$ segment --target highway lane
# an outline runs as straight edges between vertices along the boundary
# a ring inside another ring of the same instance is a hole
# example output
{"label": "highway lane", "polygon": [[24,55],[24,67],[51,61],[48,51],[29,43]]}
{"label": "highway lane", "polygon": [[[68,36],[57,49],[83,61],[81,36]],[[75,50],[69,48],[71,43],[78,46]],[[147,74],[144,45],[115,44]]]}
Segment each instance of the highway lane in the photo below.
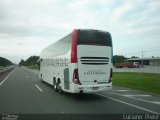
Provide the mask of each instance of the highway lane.
{"label": "highway lane", "polygon": [[[61,95],[54,91],[53,87],[45,83],[40,81],[38,78],[38,72],[30,70],[26,68],[22,67],[16,67],[12,73],[5,81],[0,87],[0,113],[8,113],[19,114],[23,113],[28,114],[57,114],[55,113],[62,114],[152,114],[157,113],[155,114],[160,114],[160,108],[158,104],[156,104],[136,99],[126,96],[125,97],[124,94],[114,92],[119,90],[117,89],[113,89],[112,91],[97,93],[99,94],[85,94],[79,95],[67,94]],[[154,96],[159,100],[159,95],[158,97]]]}

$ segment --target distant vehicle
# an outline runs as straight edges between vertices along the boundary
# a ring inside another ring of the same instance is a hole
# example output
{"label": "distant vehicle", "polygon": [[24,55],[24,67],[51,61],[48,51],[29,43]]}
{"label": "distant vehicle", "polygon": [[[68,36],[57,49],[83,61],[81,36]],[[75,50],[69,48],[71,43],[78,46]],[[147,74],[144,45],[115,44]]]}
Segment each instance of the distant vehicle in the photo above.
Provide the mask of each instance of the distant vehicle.
{"label": "distant vehicle", "polygon": [[136,67],[140,67],[140,66],[139,62],[133,62],[134,66]]}
{"label": "distant vehicle", "polygon": [[112,41],[110,33],[103,31],[98,30],[82,29],[75,29],[72,33],[61,39],[55,43],[50,45],[41,52],[39,61],[37,62],[40,62],[40,69],[39,76],[41,80],[53,85],[55,90],[60,92],[61,94],[64,90],[65,92],[74,93],[90,93],[108,90],[112,88],[112,55],[113,57]]}
{"label": "distant vehicle", "polygon": [[125,67],[132,68],[136,68],[140,67],[140,64],[137,62],[128,62],[126,63],[116,63],[114,66],[117,68],[121,68]]}
{"label": "distant vehicle", "polygon": [[18,66],[21,67],[21,65]]}

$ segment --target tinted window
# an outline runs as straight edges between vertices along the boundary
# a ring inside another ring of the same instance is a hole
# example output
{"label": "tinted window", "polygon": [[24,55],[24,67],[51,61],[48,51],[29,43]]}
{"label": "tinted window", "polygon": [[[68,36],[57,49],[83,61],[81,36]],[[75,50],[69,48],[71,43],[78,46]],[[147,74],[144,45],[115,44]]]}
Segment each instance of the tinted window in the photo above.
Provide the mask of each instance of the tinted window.
{"label": "tinted window", "polygon": [[111,35],[109,33],[105,32],[98,31],[94,30],[80,30],[78,33],[78,45],[93,45],[108,46],[112,46]]}

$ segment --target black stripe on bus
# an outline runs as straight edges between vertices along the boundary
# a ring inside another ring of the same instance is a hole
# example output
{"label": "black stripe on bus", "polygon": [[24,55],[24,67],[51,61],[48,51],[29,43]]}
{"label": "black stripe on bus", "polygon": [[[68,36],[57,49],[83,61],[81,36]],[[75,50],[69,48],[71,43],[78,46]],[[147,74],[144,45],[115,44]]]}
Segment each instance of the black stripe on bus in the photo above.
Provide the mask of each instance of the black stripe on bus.
{"label": "black stripe on bus", "polygon": [[81,59],[110,59],[107,57],[81,57]]}
{"label": "black stripe on bus", "polygon": [[96,62],[109,62],[109,60],[80,60],[83,62],[89,62],[87,61]]}
{"label": "black stripe on bus", "polygon": [[81,63],[83,64],[96,65],[100,65],[109,64],[107,63]]}

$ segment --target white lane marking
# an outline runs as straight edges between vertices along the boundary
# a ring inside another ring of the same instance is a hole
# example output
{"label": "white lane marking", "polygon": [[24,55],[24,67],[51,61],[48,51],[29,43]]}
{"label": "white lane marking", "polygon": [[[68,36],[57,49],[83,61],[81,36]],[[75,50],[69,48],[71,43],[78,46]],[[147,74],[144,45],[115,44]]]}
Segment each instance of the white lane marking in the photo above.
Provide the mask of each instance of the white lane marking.
{"label": "white lane marking", "polygon": [[26,78],[29,78],[29,75],[26,75]]}
{"label": "white lane marking", "polygon": [[0,86],[8,79],[15,69],[13,69],[11,73],[0,83]]}
{"label": "white lane marking", "polygon": [[[150,103],[156,104],[158,103],[155,103],[151,101],[146,100],[138,98],[130,97],[131,96],[126,96],[116,93],[112,93],[114,92],[110,93],[113,94],[126,97],[133,99],[142,101]],[[158,105],[159,105],[160,104],[158,104]]]}
{"label": "white lane marking", "polygon": [[123,95],[121,96],[130,97],[150,97],[152,95],[139,94],[141,95]]}
{"label": "white lane marking", "polygon": [[160,105],[160,102],[158,101],[151,101],[152,103]]}
{"label": "white lane marking", "polygon": [[117,91],[124,92],[129,90],[115,90]]}
{"label": "white lane marking", "polygon": [[36,84],[35,83],[36,88],[41,92],[43,92],[43,90]]}
{"label": "white lane marking", "polygon": [[20,69],[23,74],[25,74],[23,70],[21,69]]}
{"label": "white lane marking", "polygon": [[115,101],[128,105],[142,110],[145,111],[149,112],[153,114],[160,114],[160,113],[147,109],[136,105],[134,105],[130,103],[125,102],[111,97],[100,94],[97,93],[97,95],[107,98],[108,98]]}

